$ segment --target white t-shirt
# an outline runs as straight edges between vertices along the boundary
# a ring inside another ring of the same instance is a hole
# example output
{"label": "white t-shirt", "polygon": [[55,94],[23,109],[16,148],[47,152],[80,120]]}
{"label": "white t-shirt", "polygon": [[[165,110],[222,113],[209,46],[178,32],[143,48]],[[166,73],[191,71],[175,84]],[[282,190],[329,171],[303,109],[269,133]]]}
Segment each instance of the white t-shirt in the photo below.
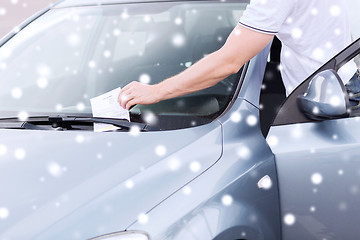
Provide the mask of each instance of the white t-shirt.
{"label": "white t-shirt", "polygon": [[[282,43],[281,60],[281,73],[287,94],[289,94],[305,79],[322,65],[329,60],[345,47],[351,43],[351,35],[346,6],[344,0],[251,0],[251,1],[239,22],[243,26],[250,29],[264,33],[277,35]],[[345,84],[353,76],[357,69],[355,63],[352,61],[340,69],[339,74]]]}

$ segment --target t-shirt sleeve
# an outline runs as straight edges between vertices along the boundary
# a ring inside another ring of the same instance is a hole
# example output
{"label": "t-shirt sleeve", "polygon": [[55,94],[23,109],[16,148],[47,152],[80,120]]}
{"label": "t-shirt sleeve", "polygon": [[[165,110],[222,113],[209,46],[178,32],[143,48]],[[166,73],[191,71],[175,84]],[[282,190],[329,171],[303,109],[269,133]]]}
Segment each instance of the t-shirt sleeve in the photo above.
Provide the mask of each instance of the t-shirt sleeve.
{"label": "t-shirt sleeve", "polygon": [[251,0],[251,1],[240,20],[239,23],[245,27],[253,30],[269,34],[277,34],[283,23],[288,19],[291,14],[296,8],[296,0]]}

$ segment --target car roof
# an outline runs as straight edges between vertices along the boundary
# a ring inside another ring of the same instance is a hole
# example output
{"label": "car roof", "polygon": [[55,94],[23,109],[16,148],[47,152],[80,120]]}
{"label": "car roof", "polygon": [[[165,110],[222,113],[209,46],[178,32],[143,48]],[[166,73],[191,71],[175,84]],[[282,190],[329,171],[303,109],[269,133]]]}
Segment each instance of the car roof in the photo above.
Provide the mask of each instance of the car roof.
{"label": "car roof", "polygon": [[[137,3],[141,3],[162,2],[184,2],[188,1],[189,2],[193,2],[194,0],[60,0],[60,1],[55,4],[54,7],[56,8],[71,7],[80,6],[107,5],[116,4]],[[217,1],[221,1],[219,0],[196,0],[194,1]],[[236,2],[248,2],[249,0],[239,0]]]}

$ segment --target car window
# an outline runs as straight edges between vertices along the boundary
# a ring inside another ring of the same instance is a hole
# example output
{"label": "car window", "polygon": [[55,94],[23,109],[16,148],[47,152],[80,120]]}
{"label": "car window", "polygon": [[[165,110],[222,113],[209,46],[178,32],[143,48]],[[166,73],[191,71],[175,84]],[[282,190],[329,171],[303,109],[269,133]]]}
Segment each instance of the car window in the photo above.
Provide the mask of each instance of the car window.
{"label": "car window", "polygon": [[[52,9],[23,29],[0,48],[0,101],[7,104],[0,104],[0,111],[26,111],[30,113],[44,112],[49,113],[73,113],[91,114],[89,99],[118,87],[122,87],[132,81],[139,81],[148,84],[153,84],[178,73],[187,68],[204,56],[220,48],[246,8],[247,2],[217,1],[219,2],[191,1],[192,2],[123,4]],[[211,121],[222,113],[234,95],[239,79],[239,74],[229,77],[213,87],[193,94],[147,106],[135,106],[131,111],[132,121],[144,121],[145,113],[150,113],[160,119],[164,116],[165,121],[169,121],[168,117],[186,119],[160,129],[174,129],[206,123]],[[194,118],[203,120],[196,122]]]}

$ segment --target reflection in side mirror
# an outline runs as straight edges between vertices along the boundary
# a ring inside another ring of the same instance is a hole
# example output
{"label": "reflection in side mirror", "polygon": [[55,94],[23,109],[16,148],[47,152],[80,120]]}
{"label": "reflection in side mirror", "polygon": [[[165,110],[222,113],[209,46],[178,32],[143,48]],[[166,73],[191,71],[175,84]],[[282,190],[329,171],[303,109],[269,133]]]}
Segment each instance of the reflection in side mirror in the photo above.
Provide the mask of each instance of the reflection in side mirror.
{"label": "reflection in side mirror", "polygon": [[337,73],[333,70],[326,70],[317,74],[310,82],[308,88],[303,95],[298,98],[298,105],[304,114],[309,118],[315,120],[321,120],[330,119],[348,116],[347,108],[349,104],[348,97],[344,86],[340,78]]}

